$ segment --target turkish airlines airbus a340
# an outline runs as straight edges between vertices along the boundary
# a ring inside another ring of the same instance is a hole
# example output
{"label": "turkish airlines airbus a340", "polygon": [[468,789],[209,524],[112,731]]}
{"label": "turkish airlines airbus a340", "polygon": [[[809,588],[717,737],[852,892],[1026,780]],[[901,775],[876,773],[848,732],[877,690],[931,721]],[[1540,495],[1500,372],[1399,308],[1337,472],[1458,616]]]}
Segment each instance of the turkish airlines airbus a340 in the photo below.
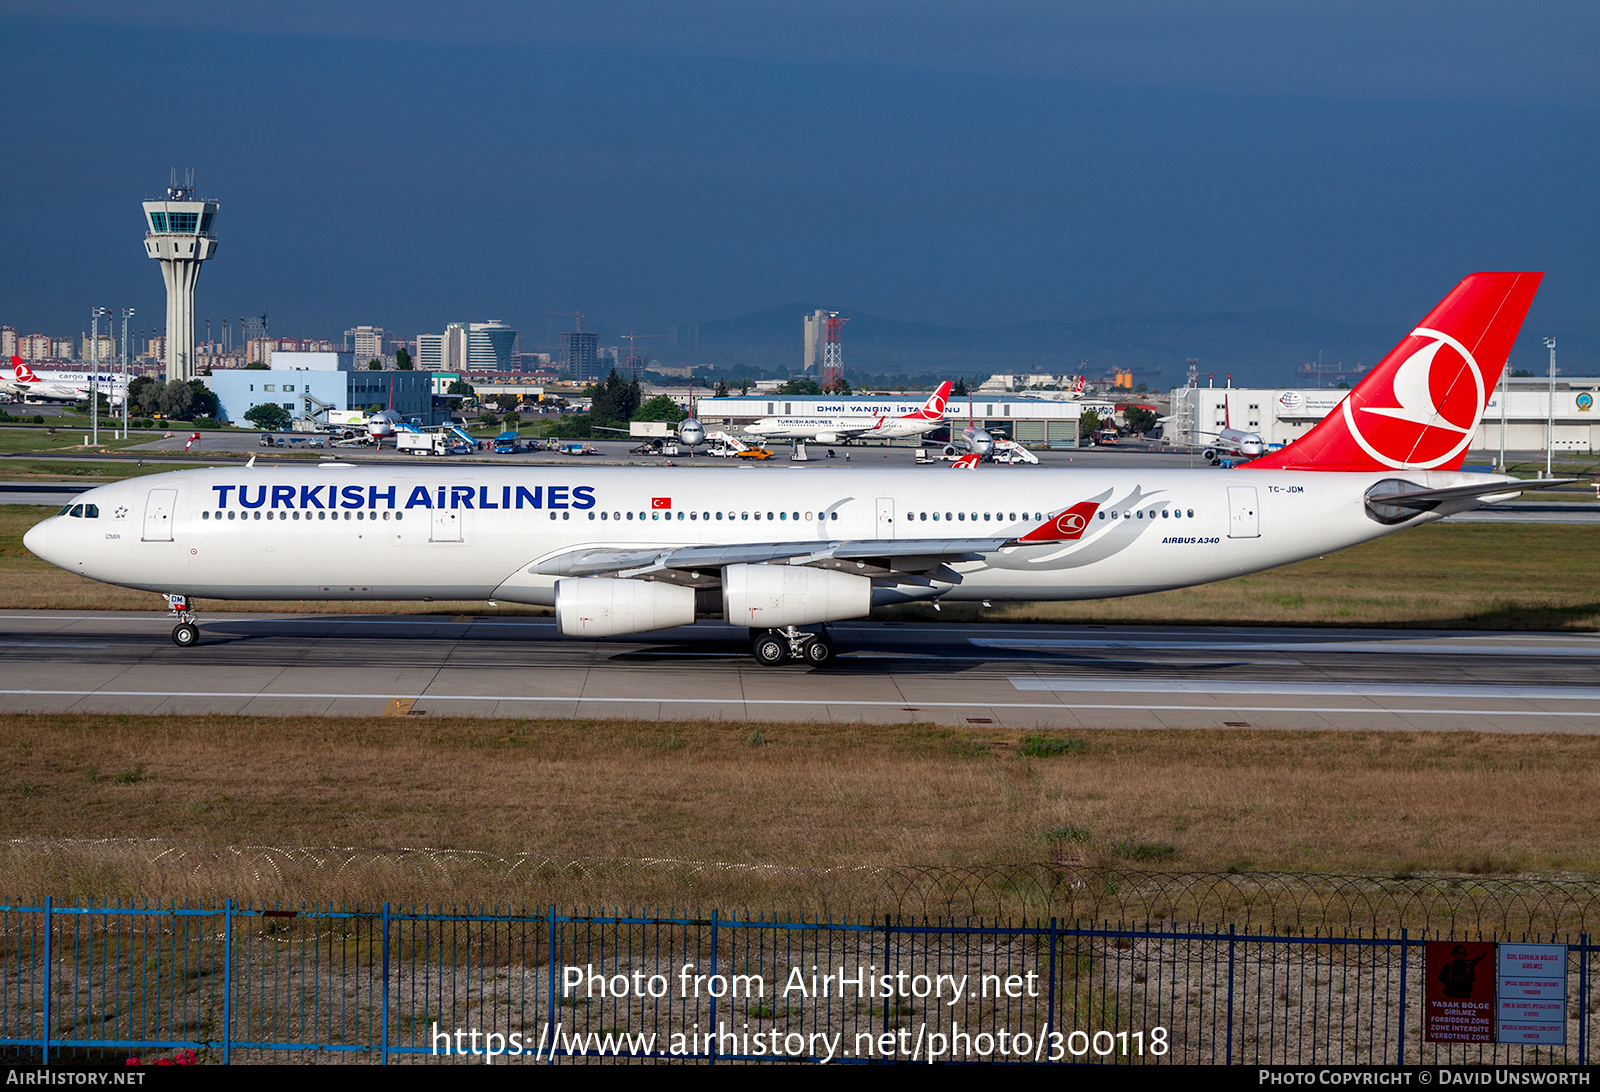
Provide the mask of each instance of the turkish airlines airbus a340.
{"label": "turkish airlines airbus a340", "polygon": [[1532,485],[1505,476],[1461,472],[1462,461],[1539,283],[1539,273],[1491,272],[1467,276],[1323,421],[1292,445],[1235,470],[1177,469],[1042,470],[1026,475],[864,469],[303,466],[195,469],[100,486],[27,532],[25,546],[59,567],[103,582],[165,594],[180,617],[172,637],[184,647],[198,640],[190,599],[489,599],[553,606],[563,635],[605,637],[687,625],[710,616],[749,629],[760,661],[825,663],[834,654],[826,623],[865,616],[874,605],[939,600],[1064,600],[1122,596],[1205,583],[1313,557],[1508,496]]}

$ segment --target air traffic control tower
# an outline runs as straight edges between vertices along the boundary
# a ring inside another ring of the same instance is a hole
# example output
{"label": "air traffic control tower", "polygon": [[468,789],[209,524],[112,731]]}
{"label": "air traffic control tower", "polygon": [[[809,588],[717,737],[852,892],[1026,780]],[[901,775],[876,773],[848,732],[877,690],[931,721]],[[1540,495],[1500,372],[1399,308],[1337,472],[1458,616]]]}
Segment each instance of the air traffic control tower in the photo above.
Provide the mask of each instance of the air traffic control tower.
{"label": "air traffic control tower", "polygon": [[194,296],[201,263],[215,253],[217,242],[212,230],[219,205],[215,202],[194,199],[192,171],[180,187],[174,174],[166,199],[142,203],[148,228],[145,243],[148,256],[160,262],[167,290],[166,337],[166,376],[168,381],[186,381],[195,377],[195,339]]}

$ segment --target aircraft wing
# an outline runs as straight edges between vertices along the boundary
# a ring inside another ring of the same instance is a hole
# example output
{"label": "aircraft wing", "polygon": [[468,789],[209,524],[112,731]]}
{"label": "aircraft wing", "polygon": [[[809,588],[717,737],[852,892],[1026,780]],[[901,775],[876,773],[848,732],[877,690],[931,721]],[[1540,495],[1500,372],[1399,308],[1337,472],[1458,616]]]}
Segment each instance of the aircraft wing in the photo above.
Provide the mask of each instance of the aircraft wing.
{"label": "aircraft wing", "polygon": [[716,572],[726,565],[779,562],[849,570],[879,577],[891,572],[911,574],[932,571],[953,562],[981,560],[983,555],[1017,543],[1014,539],[1001,538],[951,539],[845,540],[726,545],[702,545],[642,550],[591,549],[568,552],[535,565],[530,571],[544,576],[633,576]]}

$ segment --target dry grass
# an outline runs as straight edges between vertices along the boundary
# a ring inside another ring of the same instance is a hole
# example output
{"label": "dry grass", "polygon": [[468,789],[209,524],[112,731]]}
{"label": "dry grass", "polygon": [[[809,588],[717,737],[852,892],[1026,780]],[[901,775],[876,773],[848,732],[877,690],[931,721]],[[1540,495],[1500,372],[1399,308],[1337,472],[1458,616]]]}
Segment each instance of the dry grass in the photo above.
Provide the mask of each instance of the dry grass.
{"label": "dry grass", "polygon": [[[990,610],[974,604],[949,604],[939,614],[926,606],[879,611],[882,617],[934,621],[1066,621],[1183,624],[1383,626],[1544,630],[1600,628],[1600,568],[1592,563],[1600,548],[1600,528],[1581,525],[1457,524],[1424,527],[1296,565],[1202,587],[1122,599],[1066,603],[1005,604]],[[21,535],[51,510],[32,506],[0,506],[0,609],[154,610],[163,607],[157,596],[96,583],[58,569],[26,552]],[[240,611],[332,613],[482,613],[483,602],[209,602],[201,608]],[[549,613],[542,608],[501,605],[499,613]]]}
{"label": "dry grass", "polygon": [[[49,849],[59,839],[151,839],[183,847],[440,847],[559,858],[656,858],[811,869],[868,866],[1001,866],[1055,859],[1090,866],[1216,871],[1266,869],[1317,872],[1600,873],[1600,797],[1591,790],[1600,767],[1600,741],[1586,737],[1437,734],[1104,731],[1077,734],[1083,745],[1040,749],[1004,732],[986,736],[928,726],[523,721],[11,715],[0,718],[8,745],[0,774],[0,837],[17,840],[0,859],[6,888],[58,893],[499,901],[574,897],[547,876],[434,866],[426,859],[341,870],[300,868],[280,880],[250,861],[222,874],[215,863],[195,871],[126,847]],[[831,899],[814,876],[721,871],[672,877],[603,870],[581,893],[600,900],[783,905],[796,911]],[[868,897],[882,882],[847,875],[827,880]]]}

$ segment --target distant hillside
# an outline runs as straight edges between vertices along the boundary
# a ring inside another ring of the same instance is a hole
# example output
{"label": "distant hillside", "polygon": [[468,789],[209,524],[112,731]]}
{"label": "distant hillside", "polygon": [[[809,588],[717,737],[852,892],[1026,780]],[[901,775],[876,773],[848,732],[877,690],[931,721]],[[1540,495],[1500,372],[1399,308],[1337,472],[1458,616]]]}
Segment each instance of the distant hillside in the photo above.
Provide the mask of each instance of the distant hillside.
{"label": "distant hillside", "polygon": [[[1345,325],[1291,310],[1205,314],[1129,313],[1080,322],[1035,322],[985,329],[940,326],[930,323],[896,321],[856,311],[843,332],[846,372],[927,371],[957,375],[999,372],[1076,373],[1084,360],[1092,377],[1115,365],[1141,372],[1139,378],[1166,386],[1183,382],[1188,357],[1198,357],[1202,377],[1214,371],[1219,382],[1231,371],[1237,384],[1295,384],[1295,368],[1321,353],[1325,362],[1361,362],[1370,367],[1407,332],[1396,327]],[[699,326],[699,353],[666,351],[661,355],[726,366],[745,364],[767,368],[799,368],[803,351],[802,318],[815,307],[795,304]]]}

